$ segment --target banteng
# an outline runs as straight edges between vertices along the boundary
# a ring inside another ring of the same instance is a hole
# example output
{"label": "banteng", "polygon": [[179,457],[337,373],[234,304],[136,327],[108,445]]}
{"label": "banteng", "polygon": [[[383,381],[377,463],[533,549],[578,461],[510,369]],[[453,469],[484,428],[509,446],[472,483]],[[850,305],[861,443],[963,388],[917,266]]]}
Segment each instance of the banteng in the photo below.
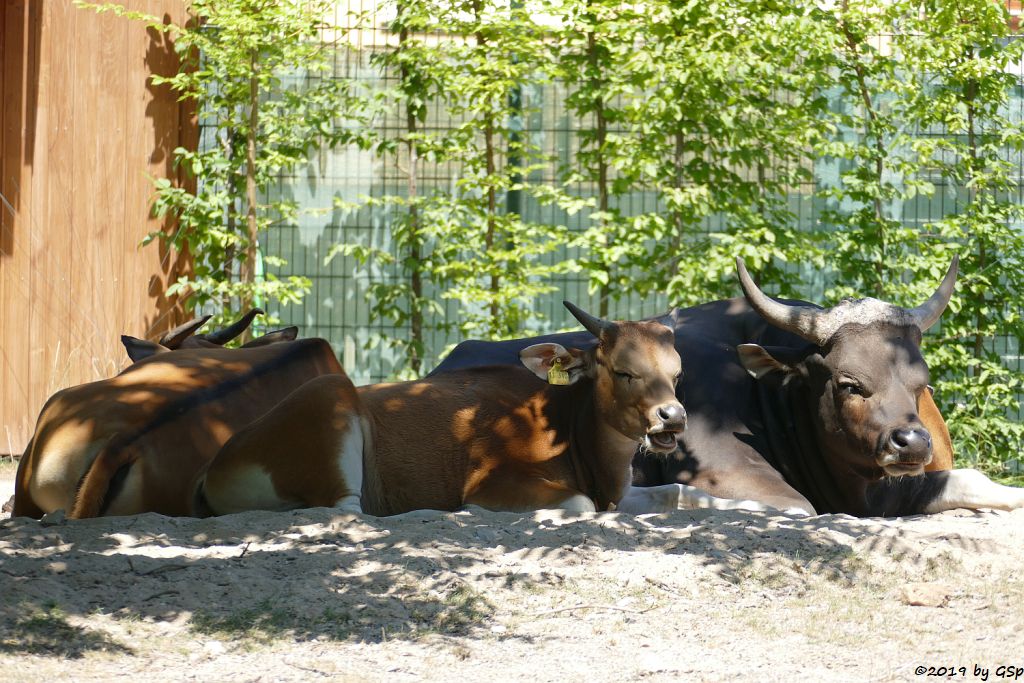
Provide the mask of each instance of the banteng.
{"label": "banteng", "polygon": [[606,510],[630,496],[631,459],[638,444],[657,454],[674,451],[685,426],[685,413],[674,392],[681,365],[670,328],[658,322],[607,322],[565,304],[592,336],[585,351],[548,342],[523,348],[518,356],[526,368],[507,366],[474,368],[413,382],[355,388],[343,377],[322,377],[307,384],[225,445],[197,487],[197,510],[218,514],[255,508],[280,509],[324,504],[383,516],[418,509],[454,510],[467,503],[500,510],[563,508],[579,511]]}
{"label": "banteng", "polygon": [[[938,445],[949,463],[948,434],[928,391],[929,372],[919,350],[922,333],[938,320],[952,293],[957,271],[956,259],[933,296],[918,308],[904,309],[873,299],[844,302],[828,310],[803,302],[780,303],[761,294],[738,259],[738,270],[745,297],[671,311],[676,347],[685,361],[685,372],[676,395],[686,403],[690,422],[678,449],[667,457],[639,451],[634,462],[634,483],[639,486],[690,485],[722,498],[752,499],[774,507],[869,516],[929,513],[959,507],[1014,508],[1024,506],[1024,490],[998,485],[975,470],[927,471]],[[511,362],[518,349],[539,342],[570,344],[585,342],[577,333],[505,342],[464,342],[430,376],[478,365]]]}

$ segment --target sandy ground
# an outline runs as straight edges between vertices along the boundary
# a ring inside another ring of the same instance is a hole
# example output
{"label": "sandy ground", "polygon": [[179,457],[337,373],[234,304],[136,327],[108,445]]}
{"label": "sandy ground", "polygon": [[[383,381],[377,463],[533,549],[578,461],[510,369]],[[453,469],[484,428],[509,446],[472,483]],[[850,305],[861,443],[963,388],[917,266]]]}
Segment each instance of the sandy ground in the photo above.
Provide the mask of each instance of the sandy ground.
{"label": "sandy ground", "polygon": [[[693,511],[637,518],[615,513],[573,515],[492,513],[477,509],[456,513],[426,512],[384,519],[313,509],[286,513],[251,513],[204,520],[168,518],[156,515],[83,521],[0,519],[0,680],[295,681],[589,681],[599,680],[836,681],[1010,680],[1024,664],[1024,513],[962,512],[896,520],[823,516],[806,520],[759,513]],[[14,472],[0,468],[0,499],[7,500]]]}

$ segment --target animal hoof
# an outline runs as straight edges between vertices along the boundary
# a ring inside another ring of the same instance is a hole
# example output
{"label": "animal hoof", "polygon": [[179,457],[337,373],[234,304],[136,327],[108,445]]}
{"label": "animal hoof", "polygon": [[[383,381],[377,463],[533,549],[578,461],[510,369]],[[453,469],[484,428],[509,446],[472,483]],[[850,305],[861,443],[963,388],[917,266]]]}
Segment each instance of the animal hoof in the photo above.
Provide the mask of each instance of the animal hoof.
{"label": "animal hoof", "polygon": [[64,509],[59,509],[46,514],[40,519],[40,524],[43,526],[52,526],[63,525],[66,521],[66,515]]}

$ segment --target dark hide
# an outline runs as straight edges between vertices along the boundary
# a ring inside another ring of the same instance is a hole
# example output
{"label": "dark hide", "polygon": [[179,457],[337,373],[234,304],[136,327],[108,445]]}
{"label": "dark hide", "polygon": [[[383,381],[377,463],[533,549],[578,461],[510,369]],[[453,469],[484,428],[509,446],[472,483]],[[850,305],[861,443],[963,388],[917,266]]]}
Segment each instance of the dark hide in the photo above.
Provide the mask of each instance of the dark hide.
{"label": "dark hide", "polygon": [[[634,483],[642,487],[679,482],[695,486],[719,497],[753,499],[780,508],[796,507],[861,516],[913,514],[921,512],[943,489],[948,472],[931,472],[918,476],[884,477],[875,455],[893,427],[917,421],[913,394],[928,384],[927,370],[917,347],[921,337],[916,329],[853,330],[838,335],[826,350],[770,325],[741,298],[674,310],[664,322],[675,328],[676,349],[683,359],[684,373],[676,394],[686,408],[689,422],[678,450],[667,456],[638,452],[634,460]],[[519,349],[546,340],[583,348],[593,340],[581,332],[499,342],[463,341],[431,374],[494,363],[517,364]],[[837,364],[849,365],[851,358],[859,359],[860,379],[875,392],[863,411],[867,422],[864,434],[836,433],[837,415],[842,409],[832,377]],[[751,342],[766,348],[779,366],[755,380],[741,363],[737,347]]]}

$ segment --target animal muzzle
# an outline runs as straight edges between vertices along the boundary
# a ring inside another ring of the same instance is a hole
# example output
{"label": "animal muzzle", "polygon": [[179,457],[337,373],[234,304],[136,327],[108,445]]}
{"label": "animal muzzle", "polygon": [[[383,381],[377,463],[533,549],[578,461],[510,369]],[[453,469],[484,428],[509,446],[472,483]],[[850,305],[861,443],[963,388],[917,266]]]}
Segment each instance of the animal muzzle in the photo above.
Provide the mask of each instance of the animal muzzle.
{"label": "animal muzzle", "polygon": [[899,428],[891,431],[883,445],[882,452],[879,463],[888,475],[920,474],[924,467],[930,463],[932,458],[932,440],[928,431],[922,428]]}
{"label": "animal muzzle", "polygon": [[676,449],[679,440],[686,427],[687,419],[685,410],[679,402],[671,402],[660,405],[652,411],[652,424],[644,438],[644,446],[653,451],[667,453]]}

